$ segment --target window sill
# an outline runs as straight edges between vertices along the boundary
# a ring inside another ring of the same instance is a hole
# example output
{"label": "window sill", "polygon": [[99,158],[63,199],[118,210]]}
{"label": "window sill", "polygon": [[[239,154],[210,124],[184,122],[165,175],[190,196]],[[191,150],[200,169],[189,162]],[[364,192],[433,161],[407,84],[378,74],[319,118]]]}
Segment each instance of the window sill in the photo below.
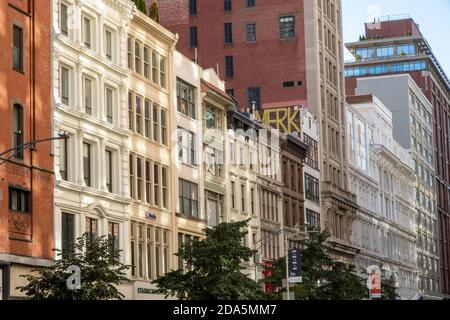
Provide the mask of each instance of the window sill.
{"label": "window sill", "polygon": [[25,71],[22,69],[18,69],[14,67],[12,69],[17,72],[23,75],[25,75]]}
{"label": "window sill", "polygon": [[183,218],[194,221],[204,223],[205,223],[206,225],[207,221],[208,220],[200,218],[189,215],[186,215],[182,213],[176,212],[176,216],[182,218]]}

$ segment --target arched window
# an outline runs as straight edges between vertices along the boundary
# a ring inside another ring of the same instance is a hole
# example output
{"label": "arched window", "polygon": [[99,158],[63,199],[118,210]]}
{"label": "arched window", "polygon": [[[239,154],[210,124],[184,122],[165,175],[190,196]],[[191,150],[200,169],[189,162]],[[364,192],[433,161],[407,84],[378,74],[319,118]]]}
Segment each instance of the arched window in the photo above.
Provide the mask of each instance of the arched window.
{"label": "arched window", "polygon": [[[13,147],[17,147],[23,144],[23,109],[21,105],[19,104],[14,104],[13,109],[13,122],[12,126],[13,140]],[[24,156],[23,149],[17,149],[14,156],[19,159],[23,159]]]}

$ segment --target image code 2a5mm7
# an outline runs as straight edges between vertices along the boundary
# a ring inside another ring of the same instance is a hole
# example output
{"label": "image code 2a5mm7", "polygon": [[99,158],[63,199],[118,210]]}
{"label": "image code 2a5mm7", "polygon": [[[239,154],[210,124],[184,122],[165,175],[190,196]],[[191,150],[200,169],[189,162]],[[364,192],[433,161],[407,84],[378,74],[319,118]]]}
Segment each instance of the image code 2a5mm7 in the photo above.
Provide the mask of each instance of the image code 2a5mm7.
{"label": "image code 2a5mm7", "polygon": [[275,315],[277,310],[277,305],[263,305],[259,304],[255,305],[230,305],[224,304],[226,305],[217,305],[217,316],[226,315],[235,315],[233,316],[242,315]]}

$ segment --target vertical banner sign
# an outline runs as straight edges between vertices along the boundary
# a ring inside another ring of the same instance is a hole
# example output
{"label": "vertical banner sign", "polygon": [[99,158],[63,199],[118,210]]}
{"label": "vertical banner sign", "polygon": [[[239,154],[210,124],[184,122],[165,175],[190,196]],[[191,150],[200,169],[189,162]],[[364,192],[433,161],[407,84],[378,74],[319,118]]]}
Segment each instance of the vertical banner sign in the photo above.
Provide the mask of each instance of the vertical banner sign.
{"label": "vertical banner sign", "polygon": [[301,253],[299,249],[293,249],[289,250],[289,283],[300,283],[302,282],[301,271]]}
{"label": "vertical banner sign", "polygon": [[370,297],[373,299],[381,299],[381,277],[380,273],[374,271],[374,272],[371,273],[369,277],[370,291]]}
{"label": "vertical banner sign", "polygon": [[4,299],[3,298],[3,279],[2,270],[0,267],[0,300]]}
{"label": "vertical banner sign", "polygon": [[[265,267],[263,271],[264,278],[267,278],[271,276],[273,272],[272,268],[271,270],[272,264],[272,263],[268,261],[265,261],[264,264]],[[264,286],[265,292],[270,293],[274,292],[274,288],[272,284],[268,283],[265,283]]]}

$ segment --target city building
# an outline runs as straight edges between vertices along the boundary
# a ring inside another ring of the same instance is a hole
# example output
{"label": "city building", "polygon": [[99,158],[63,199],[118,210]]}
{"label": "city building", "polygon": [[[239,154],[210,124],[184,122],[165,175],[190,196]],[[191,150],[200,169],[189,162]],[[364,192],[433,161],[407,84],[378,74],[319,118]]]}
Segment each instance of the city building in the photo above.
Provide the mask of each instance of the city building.
{"label": "city building", "polygon": [[[227,218],[227,222],[232,222],[250,219],[248,226],[248,232],[242,241],[245,245],[258,252],[259,256],[263,255],[262,253],[265,243],[262,238],[261,221],[261,194],[258,177],[260,160],[259,153],[259,136],[262,132],[262,125],[249,113],[243,113],[238,111],[236,105],[227,111],[227,134],[225,162],[228,176],[227,183],[227,196],[228,209],[226,212]],[[245,264],[246,270],[250,277],[257,280],[262,278],[262,270],[259,268],[258,261],[253,261]]]}
{"label": "city building", "polygon": [[[174,51],[172,65],[173,73],[170,86],[173,91],[171,106],[172,110],[171,126],[173,129],[171,138],[174,144],[172,155],[173,173],[172,177],[174,188],[175,225],[173,231],[177,237],[177,249],[185,242],[204,238],[204,229],[208,226],[207,222],[208,218],[205,209],[205,188],[203,152],[203,130],[202,81],[203,71],[201,67],[190,60],[177,51]],[[177,267],[181,269],[185,269],[185,262],[179,259]]]}
{"label": "city building", "polygon": [[161,299],[165,296],[152,294],[156,288],[151,282],[169,271],[177,268],[178,262],[174,255],[177,251],[176,243],[178,235],[174,232],[176,222],[174,196],[175,187],[173,177],[175,171],[172,153],[177,140],[171,135],[175,130],[172,121],[176,112],[173,106],[176,89],[173,76],[173,58],[177,37],[137,9],[128,27],[126,64],[129,70],[129,76],[126,83],[128,104],[123,119],[128,119],[127,128],[131,134],[131,139],[126,152],[128,158],[122,160],[128,164],[129,177],[123,184],[128,187],[132,202],[127,212],[127,216],[130,220],[126,254],[130,257],[129,263],[132,267],[129,275],[132,283],[123,289],[128,299]]}
{"label": "city building", "polygon": [[434,157],[436,176],[435,184],[437,199],[437,208],[439,235],[441,281],[439,290],[446,298],[450,297],[450,208],[449,200],[450,196],[450,129],[448,125],[450,121],[450,81],[432,51],[431,47],[413,19],[407,16],[391,16],[377,19],[373,22],[365,24],[365,34],[360,41],[346,44],[347,48],[354,54],[356,60],[347,62],[345,72],[347,94],[352,95],[356,93],[357,79],[363,77],[402,73],[408,73],[414,80],[425,96],[431,103],[433,109],[434,137]]}
{"label": "city building", "polygon": [[32,145],[25,149],[19,148],[7,153],[6,151],[30,142],[52,137],[51,78],[51,1],[13,0],[0,1],[0,36],[3,44],[0,56],[0,113],[2,117],[0,132],[0,194],[0,299],[18,298],[23,295],[15,287],[26,284],[26,280],[20,277],[35,269],[51,266],[54,253],[53,200],[54,179],[52,146],[51,142],[44,142]]}
{"label": "city building", "polygon": [[69,134],[69,138],[55,143],[55,166],[56,178],[54,202],[55,206],[55,248],[66,249],[85,233],[90,240],[98,236],[109,236],[111,243],[111,249],[124,251],[121,258],[123,263],[130,264],[129,253],[129,206],[131,202],[128,186],[128,153],[130,132],[128,128],[127,80],[128,72],[126,68],[127,36],[126,27],[132,18],[133,4],[123,0],[107,1],[77,1],[53,0],[53,87],[54,133],[63,130]]}
{"label": "city building", "polygon": [[356,193],[358,206],[357,217],[353,225],[352,242],[360,251],[356,256],[353,262],[357,267],[358,273],[364,278],[368,278],[368,267],[377,266],[382,272],[385,279],[392,277],[395,281],[396,291],[402,300],[411,300],[418,294],[416,239],[416,213],[413,203],[414,199],[413,193],[416,176],[413,169],[413,161],[410,154],[394,138],[393,133],[392,112],[382,104],[380,100],[373,95],[349,96],[346,116],[348,133],[349,174],[349,184],[352,192]]}
{"label": "city building", "polygon": [[[289,134],[282,134],[280,142],[281,146],[281,171],[283,186],[283,228],[287,231],[286,235],[292,237],[298,232],[298,228],[306,225],[307,219],[305,212],[305,187],[304,183],[308,183],[309,189],[306,195],[310,199],[314,199],[314,193],[311,186],[314,182],[309,175],[304,174],[303,168],[305,159],[309,153],[309,146],[293,135]],[[317,227],[320,231],[320,214],[315,215],[308,211],[308,222],[312,222],[311,227]],[[319,199],[319,183],[317,179],[315,196]]]}
{"label": "city building", "polygon": [[373,77],[369,77],[357,79],[356,94],[372,94],[378,97],[392,113],[394,138],[404,148],[409,151],[412,157],[416,174],[418,179],[415,185],[415,201],[417,224],[417,248],[419,286],[423,299],[440,297],[439,286],[440,272],[439,268],[438,233],[436,201],[434,153],[434,144],[433,107],[411,77],[407,74],[398,74]]}
{"label": "city building", "polygon": [[214,68],[225,79],[227,92],[236,98],[243,110],[254,105],[258,108],[271,108],[271,103],[290,107],[303,104],[318,120],[321,134],[320,144],[321,189],[321,211],[323,215],[323,225],[329,228],[332,235],[328,242],[330,251],[335,257],[350,262],[356,251],[350,244],[351,227],[356,209],[354,196],[348,192],[347,178],[346,137],[344,118],[345,104],[341,0],[300,1],[288,0],[264,1],[209,1],[197,6],[197,1],[184,0],[180,1],[158,0],[160,23],[180,35],[179,50],[188,57],[206,68]]}

